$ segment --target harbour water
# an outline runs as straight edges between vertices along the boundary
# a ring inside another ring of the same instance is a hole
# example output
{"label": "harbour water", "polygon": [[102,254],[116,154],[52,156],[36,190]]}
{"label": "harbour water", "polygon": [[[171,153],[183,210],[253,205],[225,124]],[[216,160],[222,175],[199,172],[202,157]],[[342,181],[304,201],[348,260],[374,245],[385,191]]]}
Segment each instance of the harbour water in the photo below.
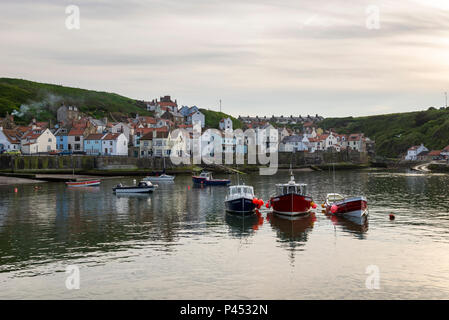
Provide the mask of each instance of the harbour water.
{"label": "harbour water", "polygon": [[[225,214],[224,203],[227,187],[194,187],[190,176],[177,176],[174,184],[158,183],[160,188],[150,195],[114,195],[111,190],[117,183],[132,184],[134,178],[104,180],[99,188],[68,188],[62,183],[32,184],[0,187],[0,299],[294,299],[449,299],[449,175],[378,171],[336,171],[334,183],[330,172],[295,172],[296,181],[308,183],[308,191],[319,206],[327,193],[333,191],[348,195],[365,195],[369,202],[369,218],[367,223],[360,225],[347,220],[330,218],[318,210],[314,216],[293,221],[286,220],[269,214],[267,209],[261,210],[261,215],[245,220]],[[288,171],[281,171],[274,176],[260,176],[256,174],[241,176],[246,183],[254,186],[256,196],[265,200],[275,192],[274,184],[289,181]],[[80,273],[80,289],[71,291],[66,288],[66,268],[70,265],[78,266]],[[373,267],[379,270],[379,287],[366,286]],[[388,219],[391,212],[397,217],[393,222]]]}

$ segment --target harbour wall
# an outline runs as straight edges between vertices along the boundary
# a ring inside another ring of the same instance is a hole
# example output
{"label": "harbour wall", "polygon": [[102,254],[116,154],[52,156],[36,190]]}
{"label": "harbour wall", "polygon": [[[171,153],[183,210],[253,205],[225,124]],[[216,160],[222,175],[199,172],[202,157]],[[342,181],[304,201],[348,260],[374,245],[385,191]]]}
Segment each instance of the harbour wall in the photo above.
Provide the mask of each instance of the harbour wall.
{"label": "harbour wall", "polygon": [[[87,171],[91,170],[118,171],[125,171],[142,170],[159,171],[164,169],[164,162],[163,158],[141,158],[118,156],[99,156],[77,155],[70,156],[36,155],[28,156],[20,155],[0,155],[0,170],[15,172],[36,170],[49,171],[59,171],[80,170]],[[311,153],[301,152],[292,153],[288,152],[278,152],[278,161],[279,167],[289,167],[290,163],[294,167],[298,167],[310,165],[323,165],[331,163],[351,163],[360,164],[369,162],[368,158],[365,153],[351,152],[338,153],[320,152]],[[193,168],[191,165],[176,165],[171,162],[170,158],[165,158],[165,167],[167,171]],[[247,159],[245,156],[245,164],[247,164]]]}

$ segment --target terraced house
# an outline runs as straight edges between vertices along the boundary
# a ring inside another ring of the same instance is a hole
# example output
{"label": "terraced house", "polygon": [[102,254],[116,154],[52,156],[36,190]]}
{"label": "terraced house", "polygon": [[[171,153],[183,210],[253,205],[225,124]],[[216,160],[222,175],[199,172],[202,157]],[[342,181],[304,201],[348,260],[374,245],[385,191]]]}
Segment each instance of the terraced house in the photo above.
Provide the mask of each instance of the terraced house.
{"label": "terraced house", "polygon": [[44,130],[31,130],[24,135],[21,139],[21,152],[24,154],[30,154],[47,153],[53,150],[56,150],[56,138],[48,128]]}

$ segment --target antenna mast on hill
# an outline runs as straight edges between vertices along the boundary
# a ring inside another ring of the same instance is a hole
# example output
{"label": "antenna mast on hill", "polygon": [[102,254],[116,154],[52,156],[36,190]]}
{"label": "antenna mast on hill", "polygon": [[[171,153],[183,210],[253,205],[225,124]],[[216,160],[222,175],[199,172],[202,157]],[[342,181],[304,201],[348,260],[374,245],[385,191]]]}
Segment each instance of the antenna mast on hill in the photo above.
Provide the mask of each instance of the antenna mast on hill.
{"label": "antenna mast on hill", "polygon": [[448,107],[447,100],[447,92],[445,92],[445,107],[447,108]]}
{"label": "antenna mast on hill", "polygon": [[221,98],[219,101],[220,113],[222,112],[222,103]]}

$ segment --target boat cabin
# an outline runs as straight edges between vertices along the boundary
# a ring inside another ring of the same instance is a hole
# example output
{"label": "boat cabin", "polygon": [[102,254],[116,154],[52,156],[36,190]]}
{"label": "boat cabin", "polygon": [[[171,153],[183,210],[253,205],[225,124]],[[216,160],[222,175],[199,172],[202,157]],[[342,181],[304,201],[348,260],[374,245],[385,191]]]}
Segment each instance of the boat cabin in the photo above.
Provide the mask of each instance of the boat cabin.
{"label": "boat cabin", "polygon": [[330,202],[334,202],[341,201],[345,199],[344,196],[341,195],[336,193],[331,193],[327,195],[327,200]]}
{"label": "boat cabin", "polygon": [[233,186],[229,187],[229,195],[232,196],[239,195],[243,195],[254,196],[254,191],[253,187],[249,186],[241,185],[235,185],[237,186]]}
{"label": "boat cabin", "polygon": [[307,191],[307,184],[300,184],[295,182],[292,174],[291,179],[288,183],[284,184],[277,184],[276,186],[278,195],[296,194],[305,195],[306,195]]}
{"label": "boat cabin", "polygon": [[211,180],[212,179],[212,175],[211,172],[201,172],[200,176],[198,177],[203,178],[204,178],[208,180]]}
{"label": "boat cabin", "polygon": [[153,186],[151,182],[149,181],[140,181],[138,185],[138,187],[149,187]]}

